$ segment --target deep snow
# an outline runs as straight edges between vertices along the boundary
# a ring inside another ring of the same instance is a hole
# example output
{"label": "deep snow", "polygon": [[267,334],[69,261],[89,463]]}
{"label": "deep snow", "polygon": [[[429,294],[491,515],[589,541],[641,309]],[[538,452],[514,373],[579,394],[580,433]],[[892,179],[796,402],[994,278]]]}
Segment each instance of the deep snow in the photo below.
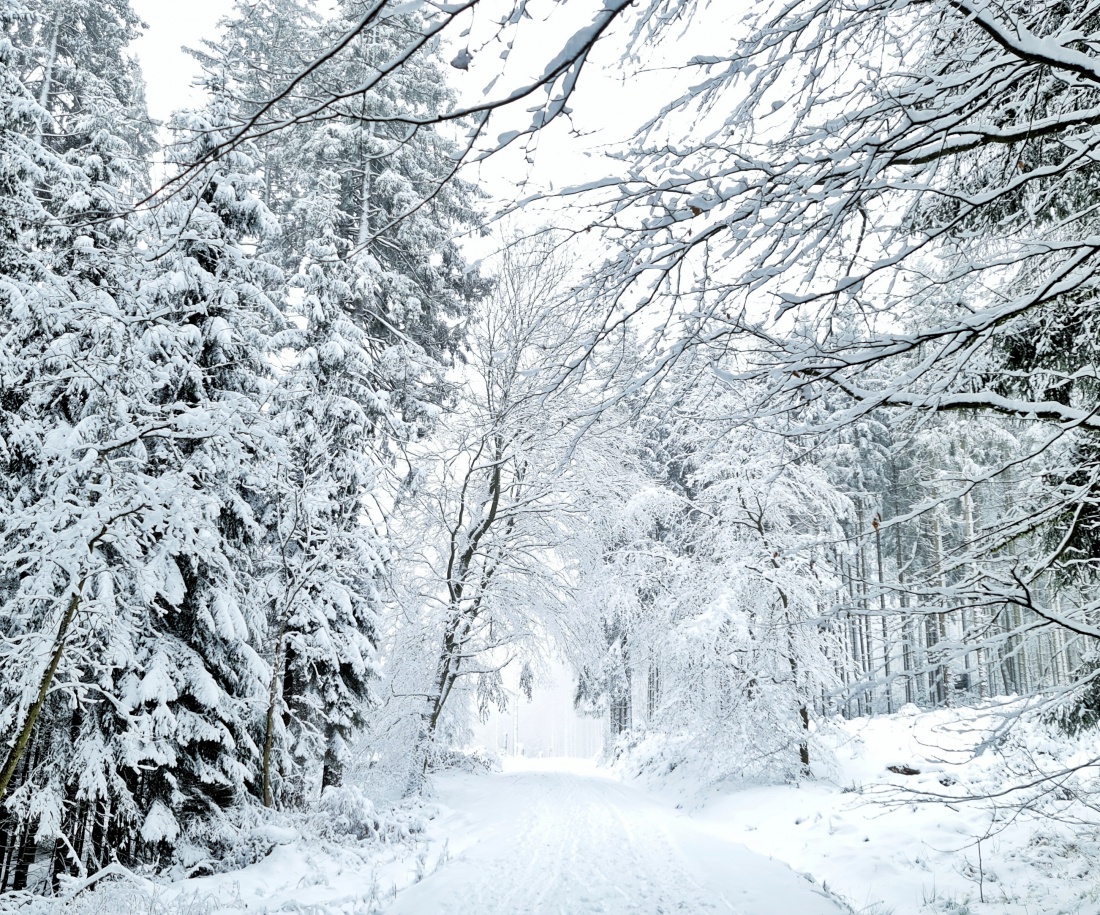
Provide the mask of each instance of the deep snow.
{"label": "deep snow", "polygon": [[[619,765],[621,775],[681,804],[699,827],[715,837],[740,843],[811,875],[862,915],[1100,915],[1100,875],[1094,865],[1100,850],[1100,734],[1089,732],[1072,737],[1034,717],[1017,719],[1027,702],[1004,696],[981,707],[923,711],[908,705],[893,715],[827,722],[819,743],[832,751],[832,760],[818,759],[822,777],[797,784],[763,785],[730,782],[705,786],[689,764],[655,777],[651,750],[645,773],[636,764],[647,755],[639,751]],[[1026,789],[1043,774],[1065,773]]]}
{"label": "deep snow", "polygon": [[[895,715],[830,723],[820,735],[835,757],[819,780],[787,785],[704,784],[688,764],[656,776],[652,766],[639,776],[640,751],[626,757],[612,770],[574,759],[505,760],[504,773],[433,775],[428,797],[377,813],[390,827],[391,841],[337,839],[333,829],[317,829],[323,811],[276,828],[275,822],[254,832],[272,848],[265,858],[241,870],[172,882],[133,877],[101,885],[71,902],[0,898],[0,911],[31,915],[359,915],[455,915],[732,912],[749,915],[1096,915],[1100,912],[1100,805],[1100,735],[1091,731],[1072,738],[1037,720],[1019,723],[1011,735],[975,757],[974,749],[1023,705],[1020,699],[992,700],[985,709],[903,710]],[[1009,791],[1040,771],[1073,771],[1030,793]],[[890,766],[919,770],[919,775],[890,772]]]}

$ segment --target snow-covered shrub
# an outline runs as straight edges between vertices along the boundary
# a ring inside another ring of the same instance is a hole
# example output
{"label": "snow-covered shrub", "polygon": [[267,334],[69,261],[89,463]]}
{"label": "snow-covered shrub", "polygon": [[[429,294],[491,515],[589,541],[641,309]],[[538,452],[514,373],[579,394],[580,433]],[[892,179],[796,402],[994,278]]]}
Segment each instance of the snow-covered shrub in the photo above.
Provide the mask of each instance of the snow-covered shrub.
{"label": "snow-covered shrub", "polygon": [[173,862],[170,872],[175,878],[199,876],[241,869],[264,859],[275,847],[295,840],[299,836],[301,815],[286,813],[260,807],[254,804],[247,804],[224,811],[220,815],[192,822],[175,847]]}
{"label": "snow-covered shrub", "polygon": [[0,915],[214,915],[221,907],[211,895],[195,892],[180,894],[169,894],[145,879],[123,872],[115,864],[107,869],[118,869],[119,873],[97,880],[89,886],[83,886],[88,882],[66,878],[61,884],[59,896],[45,897],[26,892],[0,894]]}
{"label": "snow-covered shrub", "polygon": [[473,773],[494,772],[501,772],[502,765],[499,755],[479,747],[468,751],[445,747],[439,747],[434,749],[428,760],[428,771],[435,771],[455,770]]}
{"label": "snow-covered shrub", "polygon": [[405,842],[424,832],[425,824],[420,811],[420,801],[414,800],[387,807],[377,807],[364,790],[356,786],[329,787],[324,791],[316,811],[308,820],[308,827],[321,836],[333,839],[353,838],[360,841],[375,841],[385,843]]}
{"label": "snow-covered shrub", "polygon": [[342,786],[326,788],[320,800],[314,821],[324,833],[334,836],[353,836],[358,839],[366,839],[378,834],[380,823],[375,810],[375,806],[362,790],[354,786]]}

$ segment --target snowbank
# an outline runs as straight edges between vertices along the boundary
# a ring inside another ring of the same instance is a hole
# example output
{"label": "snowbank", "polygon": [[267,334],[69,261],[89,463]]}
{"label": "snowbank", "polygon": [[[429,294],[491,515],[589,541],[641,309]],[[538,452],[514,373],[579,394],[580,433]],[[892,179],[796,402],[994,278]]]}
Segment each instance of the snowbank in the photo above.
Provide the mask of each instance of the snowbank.
{"label": "snowbank", "polygon": [[240,842],[225,861],[204,862],[203,871],[220,871],[203,876],[185,876],[177,867],[177,878],[148,878],[115,865],[85,879],[69,881],[58,897],[45,898],[23,893],[0,896],[0,915],[209,915],[253,915],[257,913],[309,913],[313,915],[365,915],[383,910],[401,891],[425,876],[431,844],[425,833],[428,822],[439,814],[436,805],[416,799],[378,810],[361,790],[352,786],[328,791],[313,814],[272,814],[240,837]]}
{"label": "snowbank", "polygon": [[1093,731],[1072,738],[1051,724],[1018,716],[1022,709],[1019,700],[998,700],[983,707],[921,712],[911,705],[890,716],[836,722],[818,737],[831,746],[830,778],[796,784],[731,787],[729,782],[701,789],[674,775],[647,780],[651,789],[673,793],[707,831],[783,861],[842,896],[861,915],[940,913],[947,915],[1051,915],[1100,913],[1100,875],[1094,867],[1100,846],[1100,782],[1100,735]]}

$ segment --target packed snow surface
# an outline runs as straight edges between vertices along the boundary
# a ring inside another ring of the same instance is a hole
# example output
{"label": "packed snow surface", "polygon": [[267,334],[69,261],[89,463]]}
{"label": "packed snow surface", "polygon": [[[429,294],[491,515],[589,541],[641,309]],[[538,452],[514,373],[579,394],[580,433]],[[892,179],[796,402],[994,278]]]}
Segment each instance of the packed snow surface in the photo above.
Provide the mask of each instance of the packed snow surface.
{"label": "packed snow surface", "polygon": [[461,845],[450,844],[447,859],[436,871],[398,895],[387,915],[432,915],[436,913],[511,915],[606,913],[653,915],[660,913],[736,913],[740,915],[838,915],[844,910],[818,887],[783,864],[747,850],[744,846],[707,833],[681,811],[597,770],[592,764],[571,760],[516,760],[509,760],[503,773],[492,775],[451,775],[437,779],[436,795],[445,812],[436,828],[450,837],[461,837]]}

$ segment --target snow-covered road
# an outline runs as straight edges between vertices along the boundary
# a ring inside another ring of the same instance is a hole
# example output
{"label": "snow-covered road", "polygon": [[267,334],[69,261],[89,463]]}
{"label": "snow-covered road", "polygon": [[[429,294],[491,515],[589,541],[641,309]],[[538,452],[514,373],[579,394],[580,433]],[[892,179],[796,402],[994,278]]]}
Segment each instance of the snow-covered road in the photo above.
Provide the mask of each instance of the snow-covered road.
{"label": "snow-covered road", "polygon": [[591,912],[648,915],[679,913],[737,913],[741,915],[839,915],[844,909],[786,866],[700,831],[688,816],[589,767],[555,761],[533,761],[495,775],[446,776],[437,782],[436,797],[447,811],[432,831],[448,840],[447,856],[433,872],[397,896],[386,915],[537,915],[586,915]]}

